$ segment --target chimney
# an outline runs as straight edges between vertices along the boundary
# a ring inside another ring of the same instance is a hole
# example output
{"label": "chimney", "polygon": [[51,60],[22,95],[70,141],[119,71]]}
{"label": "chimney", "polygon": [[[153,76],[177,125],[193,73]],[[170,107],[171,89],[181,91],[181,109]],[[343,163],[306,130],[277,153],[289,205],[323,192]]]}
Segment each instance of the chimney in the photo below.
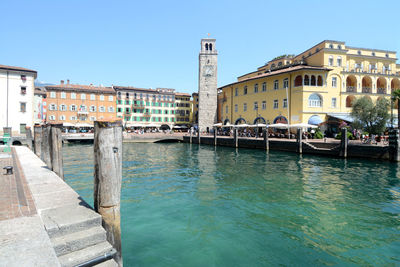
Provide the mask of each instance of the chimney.
{"label": "chimney", "polygon": [[67,84],[69,85],[70,84],[70,80],[68,78],[67,80]]}
{"label": "chimney", "polygon": [[61,80],[60,83],[62,85],[64,85],[64,80]]}

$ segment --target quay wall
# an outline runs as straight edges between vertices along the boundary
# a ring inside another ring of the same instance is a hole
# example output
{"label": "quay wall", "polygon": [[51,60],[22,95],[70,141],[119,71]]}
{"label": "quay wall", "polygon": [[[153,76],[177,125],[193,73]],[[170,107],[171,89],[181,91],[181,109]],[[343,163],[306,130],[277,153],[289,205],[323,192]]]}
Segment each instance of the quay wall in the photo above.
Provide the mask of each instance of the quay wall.
{"label": "quay wall", "polygon": [[[366,145],[348,144],[347,157],[352,158],[365,158],[386,160],[390,160],[389,150],[389,146]],[[304,141],[302,144],[302,150],[303,154],[309,154],[322,155],[334,157],[340,157],[340,143],[326,143],[309,142],[312,146],[307,145]],[[282,141],[278,140],[269,140],[269,150],[292,152],[298,153],[298,144],[294,139],[293,141],[289,140]],[[238,148],[264,149],[263,144],[264,146],[263,140],[259,139],[242,138],[238,138]],[[217,138],[217,146],[234,147],[234,138]],[[214,145],[214,137],[202,136],[200,142],[201,144],[210,145]],[[199,140],[197,136],[192,138],[192,144],[199,144]],[[184,135],[183,142],[190,143],[190,137]]]}

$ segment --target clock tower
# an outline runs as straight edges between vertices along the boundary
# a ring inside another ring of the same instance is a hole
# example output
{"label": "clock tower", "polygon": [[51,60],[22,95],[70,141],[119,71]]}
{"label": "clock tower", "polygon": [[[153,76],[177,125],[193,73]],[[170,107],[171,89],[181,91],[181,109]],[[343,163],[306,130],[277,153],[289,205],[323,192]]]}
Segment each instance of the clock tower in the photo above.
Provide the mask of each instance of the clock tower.
{"label": "clock tower", "polygon": [[198,92],[199,96],[198,119],[198,124],[200,131],[206,131],[212,129],[213,125],[217,122],[217,56],[218,54],[215,45],[216,39],[205,38],[201,40],[201,50],[199,56],[199,85]]}

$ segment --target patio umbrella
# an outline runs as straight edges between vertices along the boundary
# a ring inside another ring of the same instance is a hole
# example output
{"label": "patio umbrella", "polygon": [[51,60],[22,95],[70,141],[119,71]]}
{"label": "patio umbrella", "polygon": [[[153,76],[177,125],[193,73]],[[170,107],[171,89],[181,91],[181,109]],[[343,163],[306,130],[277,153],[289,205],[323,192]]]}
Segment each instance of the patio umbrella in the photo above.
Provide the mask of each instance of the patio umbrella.
{"label": "patio umbrella", "polygon": [[297,124],[293,124],[289,126],[292,128],[319,128],[317,127],[319,126],[305,123],[299,123]]}
{"label": "patio umbrella", "polygon": [[241,128],[249,127],[249,125],[247,124],[241,124],[239,125],[234,125],[234,127]]}
{"label": "patio umbrella", "polygon": [[222,125],[222,123],[217,123],[212,126],[216,127],[221,127]]}
{"label": "patio umbrella", "polygon": [[282,129],[286,129],[288,128],[288,124],[278,123],[274,124],[271,124],[266,127],[271,128],[275,128]]}

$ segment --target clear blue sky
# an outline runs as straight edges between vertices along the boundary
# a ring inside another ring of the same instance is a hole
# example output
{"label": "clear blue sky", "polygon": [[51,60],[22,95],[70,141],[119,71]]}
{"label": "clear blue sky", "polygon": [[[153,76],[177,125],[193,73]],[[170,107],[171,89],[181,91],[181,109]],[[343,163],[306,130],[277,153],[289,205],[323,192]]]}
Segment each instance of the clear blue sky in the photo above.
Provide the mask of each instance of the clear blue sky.
{"label": "clear blue sky", "polygon": [[207,37],[207,33],[217,40],[216,47],[218,51],[218,87],[235,81],[236,77],[254,70],[276,56],[283,54],[297,54],[326,39],[345,41],[347,45],[353,46],[400,51],[400,1],[236,1],[205,0],[197,1],[92,1],[79,0],[57,1],[9,1],[2,2],[0,21],[1,28],[0,49],[0,64],[31,68],[38,71],[38,80],[56,84],[62,79],[70,79],[72,83],[115,85],[126,85],[149,88],[162,87],[174,88],[181,92],[197,92],[198,80],[198,56],[201,38]]}

